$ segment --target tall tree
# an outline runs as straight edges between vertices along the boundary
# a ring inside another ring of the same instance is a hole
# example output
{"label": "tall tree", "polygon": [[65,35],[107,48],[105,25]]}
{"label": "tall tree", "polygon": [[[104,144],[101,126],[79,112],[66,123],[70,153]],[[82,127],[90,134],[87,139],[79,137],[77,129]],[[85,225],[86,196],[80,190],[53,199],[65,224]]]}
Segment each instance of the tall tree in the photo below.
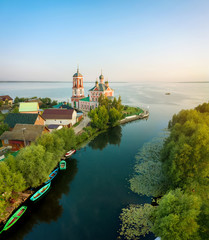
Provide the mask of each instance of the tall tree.
{"label": "tall tree", "polygon": [[32,145],[20,150],[20,151],[16,157],[17,163],[17,167],[22,174],[24,178],[26,181],[27,187],[37,187],[48,179],[49,174],[53,169],[56,165],[54,158],[53,153],[45,151],[44,147],[41,145],[36,146],[37,145]]}
{"label": "tall tree", "polygon": [[200,199],[195,195],[184,194],[180,189],[175,189],[177,190],[171,191],[167,194],[160,200],[159,205],[156,209],[154,216],[155,217],[154,222],[153,230],[156,235],[161,237],[162,240],[183,240],[199,239],[197,233],[199,226],[197,221],[200,211],[201,203]]}

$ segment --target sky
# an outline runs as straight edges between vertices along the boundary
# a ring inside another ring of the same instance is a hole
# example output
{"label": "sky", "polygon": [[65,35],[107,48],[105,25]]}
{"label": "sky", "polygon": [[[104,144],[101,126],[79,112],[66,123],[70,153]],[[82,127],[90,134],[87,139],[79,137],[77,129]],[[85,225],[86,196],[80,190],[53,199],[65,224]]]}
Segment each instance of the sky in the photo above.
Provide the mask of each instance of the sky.
{"label": "sky", "polygon": [[103,1],[61,0],[0,0],[0,81],[72,81],[72,76],[76,71],[78,64],[85,81],[95,81],[102,71],[105,78],[111,82],[178,81],[209,81],[209,0],[107,0]]}

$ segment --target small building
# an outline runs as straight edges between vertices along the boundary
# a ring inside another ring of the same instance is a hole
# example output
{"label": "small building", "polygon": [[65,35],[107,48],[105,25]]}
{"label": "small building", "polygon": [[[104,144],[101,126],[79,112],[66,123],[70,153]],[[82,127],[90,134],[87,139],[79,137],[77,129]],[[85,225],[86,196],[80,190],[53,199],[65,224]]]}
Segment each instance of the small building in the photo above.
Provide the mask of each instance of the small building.
{"label": "small building", "polygon": [[45,125],[45,120],[41,115],[36,113],[37,114],[25,113],[9,113],[6,117],[4,121],[4,122],[8,124],[11,129],[15,127],[16,124],[24,124],[41,125]]}
{"label": "small building", "polygon": [[73,109],[48,109],[44,110],[42,117],[46,120],[45,124],[48,126],[49,125],[61,125],[65,127],[70,127],[74,125],[77,121],[77,112]]}
{"label": "small building", "polygon": [[45,133],[49,132],[48,127],[47,129],[44,125],[40,125],[22,124],[16,124],[12,131],[5,131],[0,137],[3,146],[6,147],[10,146],[12,147],[12,151],[16,151],[28,145],[30,145],[30,143],[36,140],[36,138],[40,136],[44,133]]}
{"label": "small building", "polygon": [[63,128],[63,126],[58,124],[52,124],[47,126],[50,132],[54,131],[55,130],[59,130]]}
{"label": "small building", "polygon": [[21,102],[19,106],[19,113],[34,113],[32,114],[37,113],[35,114],[39,113],[39,106],[38,102]]}
{"label": "small building", "polygon": [[4,96],[0,96],[0,101],[4,102],[2,103],[4,104],[9,103],[7,104],[12,105],[13,101],[13,99],[8,95],[2,95]]}

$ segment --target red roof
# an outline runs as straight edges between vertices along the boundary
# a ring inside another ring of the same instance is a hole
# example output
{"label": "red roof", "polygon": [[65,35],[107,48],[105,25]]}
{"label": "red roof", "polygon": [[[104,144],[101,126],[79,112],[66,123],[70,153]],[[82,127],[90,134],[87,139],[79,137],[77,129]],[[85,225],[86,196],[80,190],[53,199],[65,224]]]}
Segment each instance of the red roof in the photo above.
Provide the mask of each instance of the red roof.
{"label": "red roof", "polygon": [[2,95],[4,96],[0,96],[0,100],[1,100],[5,101],[6,99],[9,100],[14,100],[8,95]]}
{"label": "red roof", "polygon": [[73,109],[48,109],[44,110],[44,111],[42,115],[43,118],[47,120],[48,119],[72,119],[72,115],[75,110]]}

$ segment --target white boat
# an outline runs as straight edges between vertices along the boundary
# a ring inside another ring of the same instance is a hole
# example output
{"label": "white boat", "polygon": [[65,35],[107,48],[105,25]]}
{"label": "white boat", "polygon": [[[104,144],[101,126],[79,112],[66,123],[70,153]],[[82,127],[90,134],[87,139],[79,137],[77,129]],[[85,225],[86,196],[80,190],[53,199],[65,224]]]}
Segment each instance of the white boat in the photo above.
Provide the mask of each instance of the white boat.
{"label": "white boat", "polygon": [[73,149],[69,151],[65,154],[65,157],[68,158],[73,155],[76,151],[77,150]]}

